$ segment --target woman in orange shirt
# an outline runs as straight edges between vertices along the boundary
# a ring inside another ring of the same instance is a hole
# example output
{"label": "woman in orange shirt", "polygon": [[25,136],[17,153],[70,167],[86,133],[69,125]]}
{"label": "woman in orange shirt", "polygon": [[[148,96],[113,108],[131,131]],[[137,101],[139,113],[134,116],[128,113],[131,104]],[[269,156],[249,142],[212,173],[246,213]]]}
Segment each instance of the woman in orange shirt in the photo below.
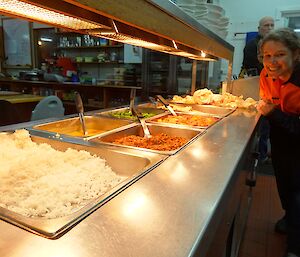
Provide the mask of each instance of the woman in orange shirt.
{"label": "woman in orange shirt", "polygon": [[300,256],[300,41],[296,33],[288,29],[278,29],[267,34],[262,40],[260,46],[260,50],[264,67],[260,75],[260,95],[262,100],[258,104],[257,109],[262,115],[266,116],[270,123],[270,135],[272,162],[276,178],[277,186],[283,209],[285,210],[285,215],[276,225],[275,229],[278,231],[278,225],[286,224],[287,230],[287,252],[285,256]]}

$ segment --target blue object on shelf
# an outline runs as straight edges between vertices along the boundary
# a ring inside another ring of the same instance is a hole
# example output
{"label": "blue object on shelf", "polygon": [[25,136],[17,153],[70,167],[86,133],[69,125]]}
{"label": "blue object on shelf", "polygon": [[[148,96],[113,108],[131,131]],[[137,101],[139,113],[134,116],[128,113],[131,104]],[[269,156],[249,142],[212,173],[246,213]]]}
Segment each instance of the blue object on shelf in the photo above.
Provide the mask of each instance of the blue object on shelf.
{"label": "blue object on shelf", "polygon": [[64,109],[62,101],[56,96],[51,95],[51,96],[46,97],[40,101],[32,112],[31,119],[31,121],[49,118],[56,117],[63,117],[65,109]]}
{"label": "blue object on shelf", "polygon": [[78,76],[79,75],[77,75],[73,73],[71,77],[71,81],[74,82],[80,82],[80,80]]}

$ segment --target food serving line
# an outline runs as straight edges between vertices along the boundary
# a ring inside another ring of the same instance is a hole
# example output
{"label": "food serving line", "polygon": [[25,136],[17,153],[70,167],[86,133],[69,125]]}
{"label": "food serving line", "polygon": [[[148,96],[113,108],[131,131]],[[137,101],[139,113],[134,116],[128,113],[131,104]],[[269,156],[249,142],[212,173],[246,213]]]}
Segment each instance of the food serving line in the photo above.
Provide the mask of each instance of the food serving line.
{"label": "food serving line", "polygon": [[[223,252],[230,237],[232,242],[231,252],[237,251],[249,205],[249,188],[245,184],[245,178],[251,170],[249,159],[253,147],[259,115],[254,111],[237,109],[205,130],[200,129],[189,137],[189,143],[177,151],[166,154],[147,151],[139,151],[135,149],[117,146],[106,142],[93,142],[93,136],[88,140],[65,136],[53,132],[43,131],[42,126],[51,127],[45,121],[24,123],[0,128],[0,132],[22,128],[29,128],[32,136],[62,145],[75,143],[88,151],[88,147],[100,148],[113,165],[140,170],[140,173],[128,173],[131,179],[121,185],[110,195],[105,196],[95,203],[68,219],[49,222],[39,218],[31,219],[28,225],[26,218],[22,223],[14,222],[12,217],[0,221],[0,257],[55,256],[196,256],[215,256],[216,251]],[[137,124],[124,124],[127,130],[131,131]],[[125,129],[113,128],[114,134],[122,133]],[[102,138],[112,138],[112,133],[103,133]],[[114,160],[114,153],[120,150],[123,157],[117,156]],[[135,157],[140,157],[144,163],[141,167]],[[97,117],[97,111],[87,113],[93,117]],[[178,134],[177,126],[173,126],[174,134]],[[62,122],[73,117],[66,117]],[[104,120],[106,110],[102,116]]]}

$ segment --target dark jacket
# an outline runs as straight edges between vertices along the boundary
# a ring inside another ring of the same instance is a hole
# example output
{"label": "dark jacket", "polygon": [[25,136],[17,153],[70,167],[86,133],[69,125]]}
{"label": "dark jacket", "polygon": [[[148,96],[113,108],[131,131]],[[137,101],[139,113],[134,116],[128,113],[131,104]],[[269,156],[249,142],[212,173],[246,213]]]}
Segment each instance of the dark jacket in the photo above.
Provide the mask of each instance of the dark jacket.
{"label": "dark jacket", "polygon": [[[259,36],[258,34],[254,39],[250,40],[246,45],[243,51],[244,52],[244,56],[243,60],[242,69],[246,69],[247,71],[250,69],[256,69],[257,73],[258,76],[263,68],[263,64],[259,62],[258,58],[257,57],[257,47],[258,43],[261,38],[260,34]],[[256,74],[251,74],[254,75]]]}
{"label": "dark jacket", "polygon": [[264,69],[261,74],[260,79],[260,94],[263,99],[267,99],[274,103],[274,104],[278,104],[278,108],[277,108],[267,116],[272,126],[276,127],[278,132],[277,136],[282,138],[286,134],[292,137],[292,141],[296,140],[296,141],[300,142],[300,75],[300,64],[297,64],[289,80],[284,83],[277,83],[281,80],[275,80],[269,77]]}
{"label": "dark jacket", "polygon": [[[276,104],[276,101],[280,101],[279,108],[277,108],[267,116],[270,122],[270,137],[272,148],[272,160],[274,155],[273,165],[277,174],[279,173],[290,172],[290,170],[294,170],[296,172],[298,179],[300,179],[300,111],[300,65],[298,64],[295,68],[292,75],[288,81],[282,84],[277,85],[276,82],[279,80],[274,80],[265,76],[265,70],[262,71],[260,85],[262,90],[264,89],[263,84],[269,84],[270,89],[273,89],[274,97],[269,96],[269,100]],[[279,94],[274,88],[279,85]],[[300,189],[300,180],[296,186]],[[283,166],[289,164],[289,168]]]}
{"label": "dark jacket", "polygon": [[272,162],[276,179],[278,191],[281,200],[282,206],[286,211],[287,222],[288,226],[287,244],[288,250],[300,256],[300,200],[300,113],[300,69],[298,64],[294,69],[293,74],[287,82],[283,83],[278,79],[273,79],[266,76],[265,69],[261,73],[260,89],[265,92],[264,96],[270,96],[267,98],[275,104],[279,104],[277,108],[267,116],[270,123],[270,135]]}

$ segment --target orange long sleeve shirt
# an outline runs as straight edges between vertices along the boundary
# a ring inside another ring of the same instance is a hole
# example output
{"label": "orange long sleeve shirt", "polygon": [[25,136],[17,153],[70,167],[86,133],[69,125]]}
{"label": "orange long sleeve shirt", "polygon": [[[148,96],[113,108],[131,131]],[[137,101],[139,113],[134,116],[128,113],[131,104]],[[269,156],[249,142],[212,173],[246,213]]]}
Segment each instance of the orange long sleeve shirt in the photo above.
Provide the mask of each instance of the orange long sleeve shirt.
{"label": "orange long sleeve shirt", "polygon": [[294,70],[294,72],[291,77],[288,81],[284,83],[279,79],[274,79],[269,77],[265,69],[263,69],[260,75],[260,98],[268,100],[277,105],[284,112],[290,114],[296,115],[300,115],[300,68]]}

